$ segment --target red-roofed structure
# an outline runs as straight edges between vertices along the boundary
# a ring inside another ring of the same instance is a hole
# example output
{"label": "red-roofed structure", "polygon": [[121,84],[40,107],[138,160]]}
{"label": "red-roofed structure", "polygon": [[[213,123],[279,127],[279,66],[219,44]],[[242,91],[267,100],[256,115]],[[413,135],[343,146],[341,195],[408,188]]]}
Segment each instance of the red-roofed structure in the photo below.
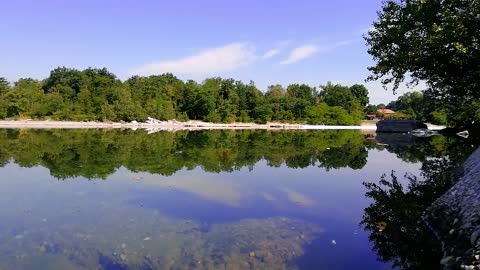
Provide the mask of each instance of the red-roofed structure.
{"label": "red-roofed structure", "polygon": [[382,113],[384,116],[389,115],[395,114],[395,111],[388,109],[378,109],[377,112]]}

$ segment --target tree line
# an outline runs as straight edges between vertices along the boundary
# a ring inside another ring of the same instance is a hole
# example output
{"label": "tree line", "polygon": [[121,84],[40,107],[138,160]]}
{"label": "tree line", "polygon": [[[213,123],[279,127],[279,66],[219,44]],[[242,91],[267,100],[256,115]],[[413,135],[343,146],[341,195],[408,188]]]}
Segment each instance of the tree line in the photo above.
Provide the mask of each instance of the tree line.
{"label": "tree line", "polygon": [[316,124],[345,125],[358,124],[364,117],[364,109],[368,102],[368,91],[363,85],[357,84],[350,87],[331,83],[316,88],[303,84],[292,84],[285,88],[280,85],[269,86],[266,92],[260,91],[251,80],[248,84],[233,79],[209,78],[200,83],[191,80],[183,81],[170,74],[146,77],[134,76],[123,82],[106,69],[89,68],[84,70],[60,67],[51,71],[50,76],[43,80],[23,78],[10,85],[5,78],[0,78],[0,119],[13,119],[24,118],[85,121],[89,120],[106,121],[143,121],[150,117],[162,120],[200,120],[212,122],[253,122],[264,123],[270,121],[293,122],[307,122]]}

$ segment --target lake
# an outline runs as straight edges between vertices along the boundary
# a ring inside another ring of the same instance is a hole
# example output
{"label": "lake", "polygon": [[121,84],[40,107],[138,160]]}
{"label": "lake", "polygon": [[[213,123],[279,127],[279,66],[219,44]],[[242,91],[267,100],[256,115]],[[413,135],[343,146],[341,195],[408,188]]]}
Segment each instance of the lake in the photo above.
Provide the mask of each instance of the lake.
{"label": "lake", "polygon": [[161,132],[150,134],[142,130],[32,130],[0,129],[0,269],[393,269],[418,269],[425,267],[440,270],[441,246],[421,220],[423,210],[453,184],[442,174],[449,168],[460,164],[476,147],[448,137],[415,138],[404,134],[370,134],[352,130],[298,131],[197,131]]}

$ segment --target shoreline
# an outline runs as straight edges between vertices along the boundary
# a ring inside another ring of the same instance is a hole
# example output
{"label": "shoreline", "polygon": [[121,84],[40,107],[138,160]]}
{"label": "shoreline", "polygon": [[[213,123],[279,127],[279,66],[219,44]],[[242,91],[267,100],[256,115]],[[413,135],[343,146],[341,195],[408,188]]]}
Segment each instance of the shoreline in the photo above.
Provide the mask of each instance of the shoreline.
{"label": "shoreline", "polygon": [[428,207],[424,213],[424,218],[427,224],[442,243],[443,257],[442,261],[444,265],[454,266],[465,265],[464,269],[478,269],[480,266],[480,216],[478,216],[480,209],[480,198],[478,195],[480,191],[480,183],[479,179],[480,173],[480,148],[478,148],[463,164],[454,175],[454,184],[451,188],[438,198]]}
{"label": "shoreline", "polygon": [[376,125],[368,124],[364,124],[356,126],[338,126],[318,125],[294,124],[274,122],[270,122],[266,124],[246,123],[231,123],[227,124],[221,123],[212,123],[200,121],[192,121],[182,122],[173,120],[144,123],[130,122],[120,123],[122,122],[98,122],[92,121],[88,122],[68,121],[29,120],[0,120],[0,128],[17,128],[54,129],[89,129],[93,128],[108,129],[145,129],[148,131],[175,130],[200,130],[223,129],[239,130],[246,129],[281,130],[312,130],[335,129],[366,130],[376,130]]}

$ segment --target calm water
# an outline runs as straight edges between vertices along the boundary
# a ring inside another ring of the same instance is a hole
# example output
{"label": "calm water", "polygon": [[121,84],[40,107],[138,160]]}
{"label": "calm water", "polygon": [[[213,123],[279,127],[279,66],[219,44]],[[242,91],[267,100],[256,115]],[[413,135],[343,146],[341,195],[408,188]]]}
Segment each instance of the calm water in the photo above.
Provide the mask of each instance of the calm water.
{"label": "calm water", "polygon": [[[409,180],[402,176],[406,173],[416,175],[421,183],[431,170],[427,161],[441,161],[455,145],[455,141],[440,136],[418,140],[406,136],[381,138],[355,131],[215,131],[163,133],[148,134],[144,131],[63,130],[5,130],[0,131],[0,269],[391,269],[396,266],[403,269],[414,269],[420,265],[429,265],[435,270],[441,257],[438,244],[431,234],[419,223],[421,211],[418,206],[420,200],[382,194],[379,190],[367,197],[368,188],[362,182],[378,183],[383,173],[389,175],[393,168],[406,193]],[[397,199],[410,203],[399,210]],[[410,208],[417,212],[403,215]],[[458,151],[466,154],[472,147]]]}

